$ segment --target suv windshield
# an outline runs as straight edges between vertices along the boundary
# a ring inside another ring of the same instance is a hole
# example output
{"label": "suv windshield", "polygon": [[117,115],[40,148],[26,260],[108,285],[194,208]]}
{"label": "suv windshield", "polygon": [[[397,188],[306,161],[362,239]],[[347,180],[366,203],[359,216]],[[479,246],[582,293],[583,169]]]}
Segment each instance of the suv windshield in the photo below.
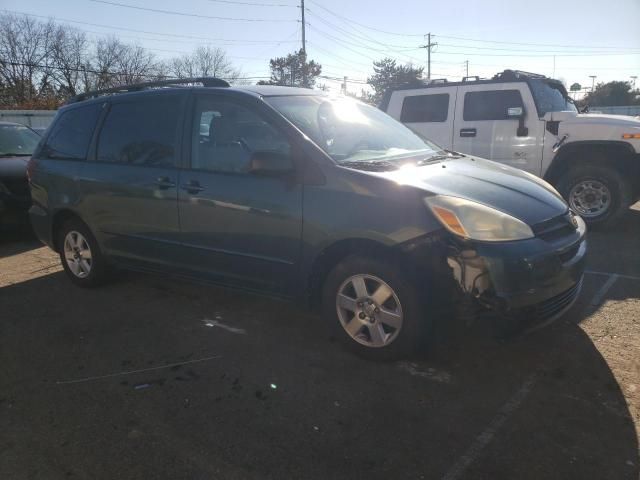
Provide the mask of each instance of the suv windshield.
{"label": "suv windshield", "polygon": [[28,127],[20,125],[0,125],[0,156],[31,156],[40,140],[40,136]]}
{"label": "suv windshield", "polygon": [[264,99],[314,141],[330,156],[338,163],[365,162],[382,162],[409,157],[417,154],[431,156],[444,153],[440,147],[423,139],[406,127],[378,109],[348,98],[341,97],[333,98],[322,96],[277,96]]}
{"label": "suv windshield", "polygon": [[578,112],[571,99],[566,96],[559,84],[540,79],[532,79],[530,82],[531,89],[540,117],[549,112],[558,111],[569,111]]}

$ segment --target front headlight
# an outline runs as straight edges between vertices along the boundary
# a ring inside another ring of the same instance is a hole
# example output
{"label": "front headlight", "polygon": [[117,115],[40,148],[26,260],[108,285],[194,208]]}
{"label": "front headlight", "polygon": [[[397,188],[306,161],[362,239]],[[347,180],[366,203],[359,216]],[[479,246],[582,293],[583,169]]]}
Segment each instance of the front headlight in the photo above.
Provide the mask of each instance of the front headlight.
{"label": "front headlight", "polygon": [[483,241],[508,241],[528,239],[534,237],[532,230],[527,224],[503,212],[479,203],[456,197],[438,195],[431,197],[425,198],[425,202],[444,227],[456,235],[465,238]]}

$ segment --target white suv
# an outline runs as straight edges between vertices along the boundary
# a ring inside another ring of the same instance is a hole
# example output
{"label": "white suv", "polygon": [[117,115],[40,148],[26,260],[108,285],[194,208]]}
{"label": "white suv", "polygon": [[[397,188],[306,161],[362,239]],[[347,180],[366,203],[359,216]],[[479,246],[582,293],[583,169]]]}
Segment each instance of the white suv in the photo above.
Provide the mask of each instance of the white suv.
{"label": "white suv", "polygon": [[461,82],[433,81],[426,84],[402,86],[386,92],[380,108],[418,133],[448,149],[486,158],[522,169],[545,179],[559,190],[575,212],[579,214],[591,225],[609,225],[619,219],[626,209],[640,197],[640,120],[634,117],[578,113],[561,82],[537,74],[506,70],[489,80],[466,76]]}

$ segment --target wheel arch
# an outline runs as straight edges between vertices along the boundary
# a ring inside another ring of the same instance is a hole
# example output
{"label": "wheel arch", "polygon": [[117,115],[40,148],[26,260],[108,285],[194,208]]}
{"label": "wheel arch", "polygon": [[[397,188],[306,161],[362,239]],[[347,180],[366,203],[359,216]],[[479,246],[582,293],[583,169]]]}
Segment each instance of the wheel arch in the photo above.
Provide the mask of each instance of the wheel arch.
{"label": "wheel arch", "polygon": [[76,219],[86,225],[86,222],[84,222],[78,213],[71,209],[67,208],[63,208],[56,211],[52,217],[51,232],[51,237],[53,246],[55,251],[59,253],[60,247],[58,244],[58,237],[57,233],[61,227],[64,223],[71,219]]}
{"label": "wheel arch", "polygon": [[447,243],[439,232],[433,232],[402,243],[391,245],[386,245],[378,241],[364,238],[350,238],[338,240],[322,249],[315,257],[308,271],[307,279],[306,304],[314,310],[320,305],[322,290],[326,277],[333,268],[345,258],[354,254],[397,262],[407,274],[414,278],[437,272],[442,268],[446,268],[446,257]]}
{"label": "wheel arch", "polygon": [[[627,178],[633,178],[640,170],[640,162],[634,162],[635,151],[629,143],[620,141],[601,141],[578,141],[569,143],[565,145],[557,152],[543,178],[555,186],[562,176],[571,168],[581,162],[589,161],[589,158],[600,156],[605,158],[605,165],[614,168]],[[638,188],[637,184],[634,188]]]}

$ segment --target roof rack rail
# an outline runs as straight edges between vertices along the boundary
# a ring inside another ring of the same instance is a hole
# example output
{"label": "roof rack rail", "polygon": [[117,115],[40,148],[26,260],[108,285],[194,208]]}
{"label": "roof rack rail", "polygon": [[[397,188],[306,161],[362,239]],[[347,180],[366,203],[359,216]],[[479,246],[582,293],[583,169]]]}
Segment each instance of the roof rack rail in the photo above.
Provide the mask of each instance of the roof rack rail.
{"label": "roof rack rail", "polygon": [[127,85],[123,85],[111,88],[86,92],[75,96],[69,99],[66,103],[70,104],[98,97],[104,95],[124,93],[144,90],[153,88],[177,86],[187,84],[200,83],[206,87],[230,87],[229,83],[222,79],[214,77],[195,77],[191,78],[185,78],[153,81]]}
{"label": "roof rack rail", "polygon": [[533,78],[547,78],[545,75],[529,72],[518,70],[507,69],[495,75],[492,79],[503,79],[501,80],[510,79],[517,79],[522,77]]}
{"label": "roof rack rail", "polygon": [[427,84],[440,83],[448,83],[448,80],[445,78],[440,78],[436,79],[433,79],[427,80]]}
{"label": "roof rack rail", "polygon": [[477,81],[481,80],[479,76],[465,76],[462,78],[462,82]]}

